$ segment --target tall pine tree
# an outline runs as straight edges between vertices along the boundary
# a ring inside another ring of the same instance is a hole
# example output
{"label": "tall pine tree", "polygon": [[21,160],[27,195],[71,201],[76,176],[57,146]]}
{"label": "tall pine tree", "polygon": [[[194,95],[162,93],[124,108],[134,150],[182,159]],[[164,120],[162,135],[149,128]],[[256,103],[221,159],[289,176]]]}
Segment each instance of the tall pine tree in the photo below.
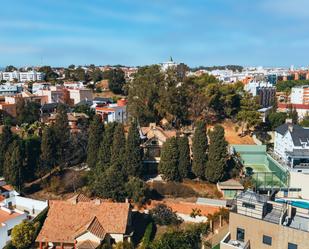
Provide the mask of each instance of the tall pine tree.
{"label": "tall pine tree", "polygon": [[91,123],[89,129],[89,135],[87,149],[87,161],[88,167],[92,169],[96,167],[98,157],[99,147],[100,149],[100,144],[103,138],[104,125],[101,121],[100,116],[96,115]]}
{"label": "tall pine tree", "polygon": [[13,136],[11,130],[12,129],[8,126],[3,126],[2,133],[0,136],[0,175],[3,175],[3,170],[5,159],[5,155],[11,142],[13,141]]}
{"label": "tall pine tree", "polygon": [[18,140],[14,140],[10,145],[5,155],[4,170],[4,176],[6,181],[16,187],[20,190],[22,186],[23,182],[23,158],[21,145],[19,141]]}
{"label": "tall pine tree", "polygon": [[143,167],[142,160],[142,150],[140,146],[141,140],[139,130],[136,122],[134,121],[133,121],[131,126],[129,129],[128,135],[126,143],[126,171],[128,176],[141,176],[142,172],[142,165]]}
{"label": "tall pine tree", "polygon": [[178,167],[181,178],[187,178],[190,172],[191,165],[190,152],[189,141],[187,136],[183,136],[185,137],[178,137],[177,140],[179,155],[179,163]]}
{"label": "tall pine tree", "polygon": [[98,158],[97,167],[104,170],[108,168],[110,166],[111,158],[111,150],[113,142],[113,138],[116,126],[117,126],[117,123],[113,122],[114,123],[108,123],[105,127],[103,138],[102,142],[101,142],[98,154]]}
{"label": "tall pine tree", "polygon": [[40,166],[41,166],[38,173],[40,175],[42,175],[50,171],[56,166],[57,160],[57,141],[54,128],[53,126],[49,126],[51,127],[46,127],[43,131],[41,146],[41,157],[40,155],[41,162]]}
{"label": "tall pine tree", "polygon": [[70,133],[68,120],[66,107],[64,105],[60,104],[59,104],[57,108],[57,113],[54,126],[55,134],[57,141],[57,146],[58,150],[57,154],[58,154],[57,158],[60,165],[63,165],[66,161],[67,153],[70,142]]}
{"label": "tall pine tree", "polygon": [[164,180],[175,181],[180,181],[181,179],[178,168],[179,156],[177,145],[177,141],[175,137],[174,137],[167,139],[164,144],[161,151],[161,155],[160,162],[158,168],[159,173],[163,175]]}
{"label": "tall pine tree", "polygon": [[111,164],[117,166],[118,169],[123,171],[121,172],[125,174],[127,173],[122,170],[125,170],[124,166],[125,162],[125,145],[126,141],[124,132],[124,128],[122,124],[120,123],[116,126],[113,138],[113,141],[111,153]]}
{"label": "tall pine tree", "polygon": [[228,155],[227,148],[227,143],[224,136],[224,129],[221,125],[216,125],[213,130],[209,132],[210,141],[208,157],[208,160],[205,173],[206,179],[211,182],[215,183],[222,179],[224,176],[226,172],[227,165],[226,163]]}
{"label": "tall pine tree", "polygon": [[193,138],[192,145],[193,162],[192,163],[192,171],[195,175],[196,177],[200,178],[204,178],[205,170],[207,159],[207,154],[206,156],[208,145],[208,141],[206,131],[206,126],[205,122],[201,121],[199,121],[196,126],[196,127]]}

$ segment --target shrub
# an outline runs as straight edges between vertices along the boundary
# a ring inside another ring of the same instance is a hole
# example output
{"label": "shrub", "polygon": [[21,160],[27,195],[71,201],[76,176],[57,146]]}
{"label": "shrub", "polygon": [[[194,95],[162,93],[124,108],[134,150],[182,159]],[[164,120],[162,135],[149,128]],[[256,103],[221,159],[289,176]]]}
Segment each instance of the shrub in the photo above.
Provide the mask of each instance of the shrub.
{"label": "shrub", "polygon": [[150,247],[150,243],[152,239],[153,235],[153,224],[152,222],[147,225],[147,226],[143,237],[141,247],[140,245],[139,249],[148,249]]}
{"label": "shrub", "polygon": [[158,182],[154,182],[152,185],[153,190],[155,190],[158,194],[162,196],[181,197],[185,198],[188,197],[196,197],[199,195],[193,189],[180,183],[170,182],[166,183]]}
{"label": "shrub", "polygon": [[150,213],[152,217],[156,224],[161,225],[176,225],[181,223],[182,221],[182,220],[178,218],[175,212],[173,212],[171,208],[166,206],[165,204],[158,204],[157,206],[150,211]]}

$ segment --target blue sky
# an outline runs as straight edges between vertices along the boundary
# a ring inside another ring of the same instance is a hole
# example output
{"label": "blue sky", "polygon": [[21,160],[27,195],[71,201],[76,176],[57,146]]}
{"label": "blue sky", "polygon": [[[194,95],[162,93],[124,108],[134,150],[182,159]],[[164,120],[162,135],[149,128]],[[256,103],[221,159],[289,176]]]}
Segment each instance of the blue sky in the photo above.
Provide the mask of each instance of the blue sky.
{"label": "blue sky", "polygon": [[93,63],[98,65],[111,64],[140,65],[158,63],[166,60],[171,56],[178,62],[184,62],[191,66],[236,64],[245,65],[288,66],[292,64],[298,66],[307,66],[309,55],[309,0],[303,0],[26,0],[13,0],[9,1],[1,1],[0,28],[0,66],[11,64],[19,66],[47,64],[55,66],[65,66],[71,64],[81,65]]}

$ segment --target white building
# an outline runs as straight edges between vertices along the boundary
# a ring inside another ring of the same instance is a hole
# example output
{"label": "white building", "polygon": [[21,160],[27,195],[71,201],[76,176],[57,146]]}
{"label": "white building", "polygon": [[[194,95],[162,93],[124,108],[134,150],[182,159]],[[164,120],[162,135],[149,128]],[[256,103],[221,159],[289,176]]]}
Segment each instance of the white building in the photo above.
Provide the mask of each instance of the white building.
{"label": "white building", "polygon": [[5,80],[11,82],[15,80],[16,81],[22,82],[33,81],[40,81],[44,80],[45,73],[35,71],[21,72],[15,71],[13,72],[0,72],[0,80]]}
{"label": "white building", "polygon": [[83,88],[78,88],[74,89],[68,89],[70,95],[70,99],[72,99],[74,103],[74,105],[81,102],[82,101],[88,101],[88,100],[92,101],[93,99],[93,91],[91,89]]}
{"label": "white building", "polygon": [[11,96],[21,92],[22,91],[22,87],[16,84],[5,83],[7,84],[0,85],[0,96]]}
{"label": "white building", "polygon": [[107,123],[116,122],[121,123],[125,123],[127,120],[126,101],[127,100],[122,99],[117,101],[117,104],[109,104],[102,107],[98,106],[95,108],[96,112],[96,114],[101,116],[103,121],[103,122]]}
{"label": "white building", "polygon": [[169,61],[161,63],[160,66],[161,64],[161,70],[165,72],[166,71],[171,68],[176,68],[178,64],[173,61],[172,56]]}
{"label": "white building", "polygon": [[0,179],[0,248],[3,248],[11,239],[11,232],[14,227],[19,224],[24,220],[31,219],[35,217],[48,206],[47,201],[40,201],[27,198],[19,196],[19,193],[16,192],[11,185],[6,184],[6,182],[2,179]]}
{"label": "white building", "polygon": [[250,82],[244,86],[244,90],[247,91],[253,95],[251,96],[254,96],[258,95],[258,91],[263,87],[272,87],[274,86],[270,83],[265,81],[252,81]]}
{"label": "white building", "polygon": [[309,104],[309,87],[307,84],[306,86],[302,86],[294,87],[291,89],[291,104]]}
{"label": "white building", "polygon": [[289,122],[278,127],[275,131],[274,151],[277,156],[282,160],[291,168],[299,171],[308,170],[309,168],[309,130],[297,125],[290,124]]}

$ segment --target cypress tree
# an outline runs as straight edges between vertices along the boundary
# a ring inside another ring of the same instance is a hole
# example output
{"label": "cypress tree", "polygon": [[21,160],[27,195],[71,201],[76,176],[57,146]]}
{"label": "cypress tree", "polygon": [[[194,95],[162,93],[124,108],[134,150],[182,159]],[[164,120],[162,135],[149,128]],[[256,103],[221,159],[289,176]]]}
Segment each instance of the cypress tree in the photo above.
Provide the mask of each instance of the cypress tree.
{"label": "cypress tree", "polygon": [[102,175],[98,175],[97,187],[92,190],[99,196],[105,198],[110,198],[116,201],[124,201],[125,197],[125,188],[124,179],[122,174],[119,174],[119,170],[117,166],[113,165],[104,171]]}
{"label": "cypress tree", "polygon": [[177,142],[176,138],[172,137],[172,138],[167,139],[164,144],[161,151],[161,157],[160,162],[158,168],[160,174],[162,174],[165,180],[176,181],[180,181],[181,177],[178,170],[179,155],[177,146]]}
{"label": "cypress tree", "polygon": [[10,144],[13,140],[13,136],[11,130],[9,126],[3,126],[2,133],[0,136],[0,175],[3,175],[3,170],[5,158],[5,154],[8,149],[8,148]]}
{"label": "cypress tree", "polygon": [[52,170],[55,166],[57,162],[56,157],[57,159],[57,141],[54,128],[53,126],[49,127],[46,127],[43,132],[42,136],[41,149],[41,157],[40,155],[41,163],[41,167],[38,173],[41,175]]}
{"label": "cypress tree", "polygon": [[128,135],[126,143],[126,171],[128,176],[141,176],[143,163],[142,165],[142,150],[140,146],[141,140],[138,127],[136,122],[134,121],[129,129]]}
{"label": "cypress tree", "polygon": [[179,155],[179,163],[178,167],[181,178],[185,178],[189,176],[191,164],[190,156],[190,152],[189,141],[187,136],[183,136],[185,137],[178,137],[177,140]]}
{"label": "cypress tree", "polygon": [[[115,131],[113,137],[113,142],[111,152],[111,164],[117,166],[119,170],[120,170],[124,169],[125,159],[125,145],[126,141],[124,132],[124,128],[122,124],[120,123],[118,123],[115,129]],[[124,174],[127,172],[123,172]]]}
{"label": "cypress tree", "polygon": [[55,134],[57,141],[57,146],[58,150],[57,154],[58,154],[57,158],[60,165],[64,163],[65,163],[66,157],[66,153],[68,149],[70,140],[70,133],[66,108],[64,105],[60,104],[57,108],[57,113],[54,126]]}
{"label": "cypress tree", "polygon": [[227,150],[227,143],[224,136],[224,129],[221,125],[216,125],[213,130],[209,132],[210,141],[208,157],[208,160],[205,173],[206,177],[207,180],[214,183],[218,182],[220,180],[224,177],[227,165],[226,164],[227,159],[228,155]]}
{"label": "cypress tree", "polygon": [[105,169],[109,167],[111,160],[111,149],[113,142],[113,138],[115,130],[117,123],[113,122],[114,123],[108,123],[105,127],[105,129],[103,135],[103,139],[101,142],[98,154],[98,158],[97,167]]}
{"label": "cypress tree", "polygon": [[99,115],[95,115],[91,123],[89,129],[89,135],[87,149],[87,161],[88,167],[92,169],[95,168],[97,162],[100,145],[101,142],[103,137],[104,126],[101,121]]}
{"label": "cypress tree", "polygon": [[19,141],[18,140],[14,140],[9,147],[8,150],[5,155],[4,170],[4,176],[6,181],[16,187],[20,190],[21,187],[23,183],[23,160],[22,149]]}
{"label": "cypress tree", "polygon": [[204,178],[206,164],[207,160],[207,156],[206,154],[208,146],[208,141],[206,133],[206,126],[205,122],[201,121],[199,121],[195,130],[192,143],[192,153],[193,155],[192,170],[196,177],[203,178]]}

